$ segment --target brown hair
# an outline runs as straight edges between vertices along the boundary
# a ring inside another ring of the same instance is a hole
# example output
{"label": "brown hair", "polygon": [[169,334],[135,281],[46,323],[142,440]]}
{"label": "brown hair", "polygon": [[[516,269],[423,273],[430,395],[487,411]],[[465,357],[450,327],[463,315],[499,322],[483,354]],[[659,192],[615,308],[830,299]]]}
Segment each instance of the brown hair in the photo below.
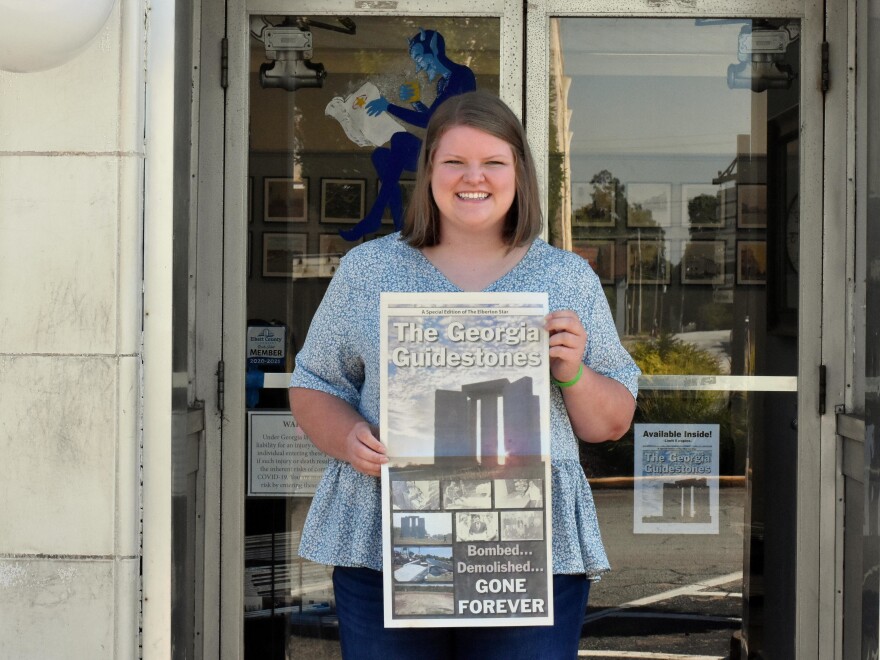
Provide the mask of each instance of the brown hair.
{"label": "brown hair", "polygon": [[415,248],[435,246],[440,242],[440,213],[432,195],[431,184],[433,156],[441,138],[449,129],[459,126],[471,127],[503,140],[511,146],[515,162],[516,191],[514,200],[508,212],[503,231],[504,242],[511,248],[528,244],[541,232],[542,224],[539,191],[535,167],[522,124],[506,104],[495,95],[481,90],[454,96],[443,102],[431,117],[419,157],[416,181],[413,194],[405,216],[402,238]]}

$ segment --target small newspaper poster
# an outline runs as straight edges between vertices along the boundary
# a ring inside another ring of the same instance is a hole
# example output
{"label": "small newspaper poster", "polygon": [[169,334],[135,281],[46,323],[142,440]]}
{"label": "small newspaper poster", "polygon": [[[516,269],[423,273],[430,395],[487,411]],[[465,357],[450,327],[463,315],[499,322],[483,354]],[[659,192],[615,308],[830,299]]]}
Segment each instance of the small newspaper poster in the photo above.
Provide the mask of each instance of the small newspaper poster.
{"label": "small newspaper poster", "polygon": [[719,424],[635,424],[634,461],[635,486],[634,491],[634,534],[719,534]]}
{"label": "small newspaper poster", "polygon": [[548,343],[544,323],[548,303],[546,294],[479,293],[382,294],[381,333],[381,434],[390,461],[382,469],[385,627],[552,625],[552,585]]}

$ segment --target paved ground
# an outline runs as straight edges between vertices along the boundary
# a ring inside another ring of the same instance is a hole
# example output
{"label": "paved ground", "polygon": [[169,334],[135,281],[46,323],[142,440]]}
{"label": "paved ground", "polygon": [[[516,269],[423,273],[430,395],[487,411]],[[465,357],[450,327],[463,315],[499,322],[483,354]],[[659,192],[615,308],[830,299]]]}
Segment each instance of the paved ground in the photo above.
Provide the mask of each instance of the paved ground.
{"label": "paved ground", "polygon": [[744,488],[721,488],[719,535],[637,535],[632,532],[632,491],[628,489],[595,490],[595,496],[604,540],[613,571],[592,586],[581,648],[583,656],[596,659],[639,658],[721,659],[730,657],[731,636],[742,627],[743,508]]}
{"label": "paved ground", "polygon": [[[719,535],[634,535],[632,529],[632,489],[596,489],[595,496],[604,538],[613,570],[592,587],[579,655],[594,660],[720,660],[730,658],[731,638],[741,628],[742,606],[743,528],[744,488],[721,488],[721,518]],[[337,641],[303,636],[291,637],[285,660],[319,660],[339,658]]]}

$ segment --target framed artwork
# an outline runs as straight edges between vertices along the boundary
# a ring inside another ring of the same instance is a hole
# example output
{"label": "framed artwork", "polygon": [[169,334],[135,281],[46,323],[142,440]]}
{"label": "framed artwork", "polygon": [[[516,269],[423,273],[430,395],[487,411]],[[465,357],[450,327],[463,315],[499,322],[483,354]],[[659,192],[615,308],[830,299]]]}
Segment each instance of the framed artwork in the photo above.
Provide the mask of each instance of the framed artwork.
{"label": "framed artwork", "polygon": [[767,242],[759,240],[742,240],[737,242],[736,251],[736,276],[737,284],[750,285],[767,285]]}
{"label": "framed artwork", "polygon": [[572,245],[572,251],[587,260],[602,284],[613,284],[615,273],[615,240],[573,240]]}
{"label": "framed artwork", "polygon": [[[404,215],[412,198],[415,186],[415,181],[411,180],[402,180],[399,181],[402,197],[402,206]],[[393,219],[390,208],[386,207],[382,217],[382,224],[393,224]],[[377,194],[381,186],[381,181],[377,180]]]}
{"label": "framed artwork", "polygon": [[738,184],[737,189],[737,227],[741,229],[765,229],[767,225],[767,190],[765,184]]}
{"label": "framed artwork", "polygon": [[629,284],[670,284],[670,272],[667,241],[636,239],[627,241],[627,276]]}
{"label": "framed artwork", "polygon": [[612,186],[589,183],[571,183],[572,213],[572,226],[613,228],[616,223],[616,191]]}
{"label": "framed artwork", "polygon": [[319,237],[319,255],[320,260],[319,277],[332,277],[338,268],[342,256],[356,245],[361,243],[363,240],[351,241],[347,241],[337,234],[321,234]]}
{"label": "framed artwork", "polygon": [[365,211],[365,179],[338,179],[326,178],[321,180],[321,222],[329,222],[355,224],[363,219]]}
{"label": "framed artwork", "polygon": [[308,178],[297,180],[290,178],[274,178],[266,177],[264,181],[264,222],[296,222],[303,223],[307,222],[308,204]]}
{"label": "framed artwork", "polygon": [[671,184],[665,183],[629,183],[626,187],[627,211],[627,226],[638,228],[671,227]]}
{"label": "framed artwork", "polygon": [[262,235],[263,248],[262,253],[262,274],[266,277],[277,277],[294,278],[302,270],[307,251],[307,234],[301,233],[266,233]]}
{"label": "framed artwork", "polygon": [[709,284],[714,285],[723,284],[725,279],[725,241],[721,240],[687,241],[682,242],[681,279],[681,284]]}
{"label": "framed artwork", "polygon": [[724,217],[722,213],[722,200],[718,187],[711,184],[682,184],[682,226],[694,228],[722,228],[724,224]]}

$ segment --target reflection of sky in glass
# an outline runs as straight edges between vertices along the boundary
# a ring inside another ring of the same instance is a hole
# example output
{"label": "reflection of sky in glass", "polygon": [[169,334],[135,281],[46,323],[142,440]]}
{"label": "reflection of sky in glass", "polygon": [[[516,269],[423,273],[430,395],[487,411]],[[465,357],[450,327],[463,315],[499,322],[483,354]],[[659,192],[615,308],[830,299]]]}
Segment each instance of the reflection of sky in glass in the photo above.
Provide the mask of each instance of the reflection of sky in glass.
{"label": "reflection of sky in glass", "polygon": [[[388,422],[383,434],[391,455],[410,457],[429,457],[433,456],[434,414],[434,402],[436,389],[460,390],[462,385],[504,378],[516,380],[525,376],[532,376],[535,388],[547,387],[546,368],[512,367],[463,367],[453,368],[431,367],[396,367],[388,361]],[[479,348],[494,352],[541,352],[546,341],[541,331],[542,341],[528,342],[513,345],[491,342],[455,342],[447,339],[447,327],[455,321],[469,328],[487,327],[501,325],[519,327],[521,322],[543,330],[543,314],[533,316],[510,314],[502,317],[457,315],[440,317],[400,316],[389,315],[388,336],[389,355],[395,347],[404,347],[412,351],[443,348],[450,352],[461,353]],[[439,338],[433,342],[398,341],[398,336],[392,325],[397,322],[411,323],[422,329],[436,329]]]}
{"label": "reflection of sky in glass", "polygon": [[[617,221],[607,227],[582,228],[579,235],[632,243],[648,237],[666,241],[666,272],[670,287],[649,282],[616,291],[610,302],[618,329],[623,335],[641,335],[657,321],[661,330],[720,358],[720,373],[731,372],[731,306],[736,278],[737,240],[736,185],[718,183],[719,174],[735,164],[742,153],[762,160],[766,153],[768,117],[798,98],[798,79],[791,89],[757,93],[747,89],[731,89],[727,83],[728,67],[739,63],[738,47],[741,30],[752,27],[749,20],[670,18],[599,18],[573,17],[557,19],[560,72],[566,82],[561,111],[569,114],[570,141],[555,146],[565,152],[576,210],[591,202],[592,178],[602,172],[616,180]],[[713,254],[714,289],[688,286],[697,282],[682,275],[683,246],[694,239],[725,241],[723,249]],[[688,203],[697,193],[710,196],[719,205],[717,222],[690,223]],[[797,64],[798,41],[789,46],[789,63]],[[631,267],[616,263],[618,280]],[[752,291],[736,290],[739,297],[758,293],[757,287]]]}
{"label": "reflection of sky in glass", "polygon": [[744,22],[696,25],[691,19],[599,19],[576,18],[561,20],[560,29],[566,73],[572,80],[567,106],[571,109],[572,151],[609,154],[644,153],[704,154],[735,153],[737,134],[751,133],[751,94],[743,90],[730,90],[727,85],[727,66],[737,62],[738,36]]}

